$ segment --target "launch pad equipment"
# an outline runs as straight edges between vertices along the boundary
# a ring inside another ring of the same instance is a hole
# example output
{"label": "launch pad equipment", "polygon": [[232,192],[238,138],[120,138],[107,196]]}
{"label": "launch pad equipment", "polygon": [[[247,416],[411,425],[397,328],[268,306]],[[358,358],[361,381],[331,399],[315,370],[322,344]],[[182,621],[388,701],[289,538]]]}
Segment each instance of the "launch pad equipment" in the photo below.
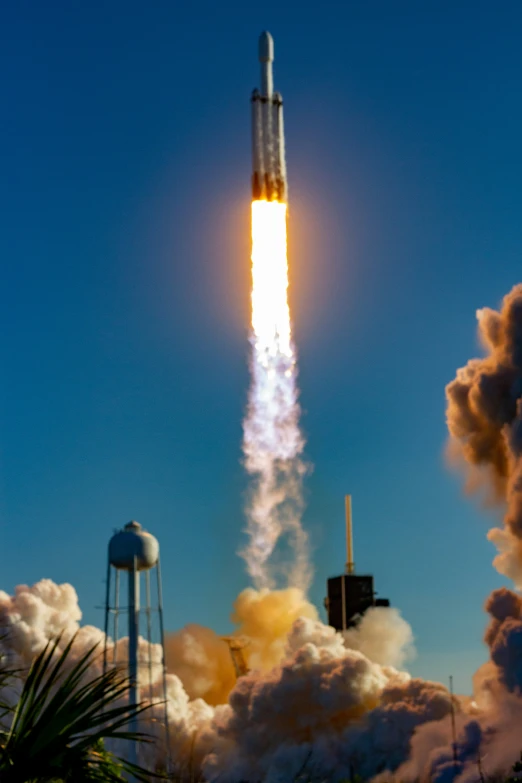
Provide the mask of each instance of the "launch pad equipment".
{"label": "launch pad equipment", "polygon": [[324,602],[327,612],[329,625],[340,631],[355,627],[363,614],[371,607],[377,606],[388,607],[390,604],[388,599],[377,598],[374,589],[374,579],[372,575],[356,575],[353,557],[353,535],[352,526],[351,495],[346,495],[345,500],[346,534],[347,556],[345,574],[327,579],[327,597]]}
{"label": "launch pad equipment", "polygon": [[236,674],[236,678],[246,675],[249,671],[243,652],[244,647],[247,646],[248,642],[240,637],[230,636],[222,636],[221,639],[228,645],[232,661]]}

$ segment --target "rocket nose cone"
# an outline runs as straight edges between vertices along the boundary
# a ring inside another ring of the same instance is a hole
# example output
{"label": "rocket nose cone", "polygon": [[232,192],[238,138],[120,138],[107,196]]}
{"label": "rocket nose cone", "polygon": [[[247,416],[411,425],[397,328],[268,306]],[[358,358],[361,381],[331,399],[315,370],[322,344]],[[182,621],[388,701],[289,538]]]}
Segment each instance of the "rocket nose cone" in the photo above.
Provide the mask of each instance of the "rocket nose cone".
{"label": "rocket nose cone", "polygon": [[259,58],[260,62],[270,62],[274,60],[274,44],[273,39],[269,32],[265,31],[260,35],[259,42]]}

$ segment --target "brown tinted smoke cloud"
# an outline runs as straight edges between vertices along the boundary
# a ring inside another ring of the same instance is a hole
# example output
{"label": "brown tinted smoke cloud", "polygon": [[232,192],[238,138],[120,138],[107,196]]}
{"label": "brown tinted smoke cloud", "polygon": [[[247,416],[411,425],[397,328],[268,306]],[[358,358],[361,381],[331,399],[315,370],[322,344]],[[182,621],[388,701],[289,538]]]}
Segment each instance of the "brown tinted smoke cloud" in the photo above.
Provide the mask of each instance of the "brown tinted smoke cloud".
{"label": "brown tinted smoke cloud", "polygon": [[467,470],[469,490],[488,491],[488,498],[505,506],[504,527],[491,530],[488,537],[497,547],[499,551],[494,563],[499,572],[511,578],[517,587],[522,587],[522,285],[517,285],[504,299],[499,311],[485,308],[477,312],[479,336],[486,352],[485,357],[470,360],[465,367],[458,370],[456,379],[446,387],[447,421],[451,439],[449,453]]}
{"label": "brown tinted smoke cloud", "polygon": [[[368,611],[356,628],[342,635],[325,625],[301,588],[291,586],[281,590],[247,588],[236,598],[232,614],[236,633],[245,639],[244,653],[251,672],[237,681],[227,647],[214,630],[191,624],[168,637],[167,703],[172,754],[180,781],[200,775],[210,783],[286,783],[294,780],[337,783],[358,777],[380,783],[396,781],[472,782],[480,780],[479,759],[484,777],[506,772],[522,751],[522,597],[504,588],[492,592],[485,605],[490,620],[484,637],[490,657],[474,676],[474,697],[455,697],[456,744],[454,761],[451,724],[452,700],[444,685],[411,677],[404,669],[412,652],[412,631],[397,609],[375,608]],[[500,311],[482,310],[479,314],[479,330],[487,351],[485,358],[472,360],[447,388],[449,428],[453,452],[467,468],[471,487],[485,489],[505,504],[504,527],[489,535],[501,549],[496,565],[520,584],[520,409],[521,381],[522,287],[516,287],[505,299]],[[82,624],[75,588],[44,579],[32,586],[20,586],[12,596],[0,591],[0,625],[7,631],[0,641],[0,652],[16,666],[26,666],[47,641],[62,633],[62,645],[76,632],[75,654],[104,638],[102,630]],[[152,690],[144,686],[141,696],[155,706],[143,716],[143,729],[158,738],[157,744],[144,748],[142,762],[155,769],[166,760],[162,722],[160,649],[153,647],[154,679]],[[124,658],[126,641],[121,639],[118,659]],[[16,688],[3,696],[16,700]]]}

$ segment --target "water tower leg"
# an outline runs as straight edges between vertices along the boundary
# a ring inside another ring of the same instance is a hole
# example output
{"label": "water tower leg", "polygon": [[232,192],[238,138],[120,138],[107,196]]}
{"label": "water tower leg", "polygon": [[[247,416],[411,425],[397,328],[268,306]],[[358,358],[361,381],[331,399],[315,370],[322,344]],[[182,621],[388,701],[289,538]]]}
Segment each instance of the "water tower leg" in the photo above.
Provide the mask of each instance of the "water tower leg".
{"label": "water tower leg", "polygon": [[111,564],[109,558],[108,563],[106,582],[105,620],[104,625],[104,640],[103,663],[103,673],[105,674],[107,670],[107,651],[108,641],[109,619],[110,609],[111,611],[110,602],[110,593],[111,571]]}
{"label": "water tower leg", "polygon": [[[129,623],[129,637],[128,641],[129,647],[129,678],[130,682],[129,701],[131,706],[137,705],[139,701],[138,674],[138,646],[139,624],[140,600],[140,576],[137,565],[137,559],[135,556],[132,570],[128,571],[128,601]],[[137,744],[133,741],[131,752],[131,761],[137,764]],[[133,718],[129,725],[129,730],[133,732],[138,730],[137,718]]]}
{"label": "water tower leg", "polygon": [[162,650],[162,671],[163,689],[165,702],[164,709],[165,733],[166,751],[167,755],[166,764],[166,770],[168,775],[172,775],[172,760],[170,744],[170,736],[168,710],[167,695],[167,680],[166,678],[167,672],[165,650],[165,639],[163,615],[162,586],[160,559],[159,554],[156,565],[157,581],[158,611],[160,628],[160,639]]}

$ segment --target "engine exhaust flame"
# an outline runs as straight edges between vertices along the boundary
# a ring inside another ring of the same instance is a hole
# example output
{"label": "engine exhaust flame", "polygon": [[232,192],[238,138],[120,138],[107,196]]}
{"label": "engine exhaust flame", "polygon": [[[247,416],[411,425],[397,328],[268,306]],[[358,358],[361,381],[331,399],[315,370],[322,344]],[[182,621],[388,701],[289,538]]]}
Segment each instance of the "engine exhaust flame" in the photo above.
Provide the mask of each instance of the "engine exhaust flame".
{"label": "engine exhaust flame", "polygon": [[302,481],[307,469],[301,457],[305,443],[299,425],[300,408],[298,402],[296,355],[292,339],[288,296],[287,225],[287,204],[279,201],[254,200],[252,204],[252,333],[251,380],[246,417],[243,423],[245,466],[253,481],[247,511],[247,532],[249,541],[241,553],[254,584],[258,589],[275,587],[274,568],[269,561],[281,536],[286,535],[293,552],[293,563],[285,570],[289,584],[306,590],[310,581],[310,570],[307,535],[300,524],[303,506]]}

